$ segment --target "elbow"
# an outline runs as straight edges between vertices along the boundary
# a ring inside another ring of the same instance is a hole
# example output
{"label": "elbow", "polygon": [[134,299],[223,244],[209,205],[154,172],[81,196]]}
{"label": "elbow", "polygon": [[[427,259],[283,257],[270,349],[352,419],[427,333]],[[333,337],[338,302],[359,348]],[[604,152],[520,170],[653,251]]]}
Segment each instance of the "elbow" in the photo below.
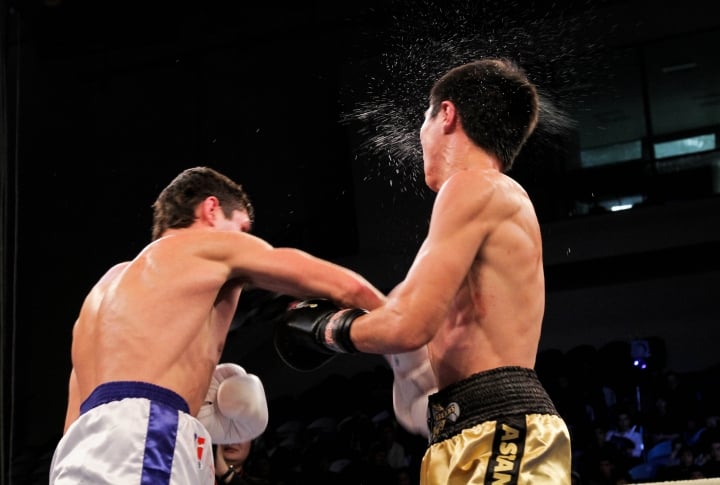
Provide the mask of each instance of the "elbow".
{"label": "elbow", "polygon": [[413,351],[426,345],[432,340],[433,335],[428,333],[417,332],[408,339],[407,343],[407,347],[406,351]]}
{"label": "elbow", "polygon": [[414,351],[428,344],[434,336],[434,332],[426,322],[420,319],[416,319],[411,316],[404,316],[393,314],[387,326],[390,328],[388,341],[393,343],[394,348],[393,353],[402,353]]}

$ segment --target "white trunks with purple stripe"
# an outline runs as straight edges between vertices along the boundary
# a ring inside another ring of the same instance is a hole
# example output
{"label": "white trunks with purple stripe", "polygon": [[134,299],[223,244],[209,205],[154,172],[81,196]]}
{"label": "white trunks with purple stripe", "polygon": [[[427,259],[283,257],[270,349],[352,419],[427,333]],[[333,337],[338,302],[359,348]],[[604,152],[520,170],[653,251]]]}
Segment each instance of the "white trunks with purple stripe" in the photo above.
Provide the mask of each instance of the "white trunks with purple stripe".
{"label": "white trunks with purple stripe", "polygon": [[112,382],[99,385],[81,406],[81,415],[68,429],[55,450],[50,471],[50,484],[79,484],[166,485],[213,484],[215,479],[213,457],[209,433],[199,421],[189,414],[189,408],[184,399],[174,392],[155,385],[142,382]]}

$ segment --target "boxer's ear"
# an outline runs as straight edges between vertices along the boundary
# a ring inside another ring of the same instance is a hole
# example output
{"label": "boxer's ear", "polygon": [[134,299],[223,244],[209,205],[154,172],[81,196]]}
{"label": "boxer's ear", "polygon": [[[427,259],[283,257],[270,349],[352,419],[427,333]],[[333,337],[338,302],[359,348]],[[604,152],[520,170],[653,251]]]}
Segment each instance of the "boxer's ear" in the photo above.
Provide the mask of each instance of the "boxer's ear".
{"label": "boxer's ear", "polygon": [[214,196],[209,196],[201,202],[196,210],[196,216],[198,220],[212,226],[215,225],[216,218],[218,215],[218,211],[221,211],[219,200]]}
{"label": "boxer's ear", "polygon": [[441,103],[439,116],[441,116],[442,122],[443,131],[445,134],[450,133],[456,129],[459,122],[457,111],[455,106],[452,102],[448,101],[444,101]]}

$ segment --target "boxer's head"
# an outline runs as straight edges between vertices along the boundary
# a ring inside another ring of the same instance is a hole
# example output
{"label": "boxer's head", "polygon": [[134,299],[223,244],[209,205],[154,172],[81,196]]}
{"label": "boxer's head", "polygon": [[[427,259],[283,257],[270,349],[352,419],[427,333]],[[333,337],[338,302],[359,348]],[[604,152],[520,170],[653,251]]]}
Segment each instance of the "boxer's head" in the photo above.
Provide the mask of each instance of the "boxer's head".
{"label": "boxer's head", "polygon": [[252,222],[254,214],[254,209],[247,195],[241,186],[226,176],[208,167],[194,167],[183,171],[163,190],[153,204],[153,217],[152,240],[158,239],[168,228],[183,228],[192,225],[196,218],[196,207],[207,198],[213,196],[217,198],[224,215],[228,219],[232,218],[234,210],[245,211]]}
{"label": "boxer's head", "polygon": [[511,61],[503,59],[482,59],[453,68],[434,83],[430,93],[429,118],[437,115],[443,101],[450,101],[455,107],[465,132],[476,145],[496,156],[501,163],[503,171],[507,172],[525,142],[536,126],[538,118],[538,95],[535,87],[527,78],[524,71]]}

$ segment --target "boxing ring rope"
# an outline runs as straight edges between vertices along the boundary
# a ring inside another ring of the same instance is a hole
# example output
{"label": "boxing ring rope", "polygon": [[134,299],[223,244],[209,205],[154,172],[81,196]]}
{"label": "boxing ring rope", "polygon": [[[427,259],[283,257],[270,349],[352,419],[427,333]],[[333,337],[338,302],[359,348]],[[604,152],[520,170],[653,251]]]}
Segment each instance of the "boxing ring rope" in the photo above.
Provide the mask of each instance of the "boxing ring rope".
{"label": "boxing ring rope", "polygon": [[720,478],[704,478],[702,479],[682,480],[674,481],[652,482],[630,482],[631,485],[639,484],[648,485],[659,485],[663,484],[678,485],[720,485]]}

